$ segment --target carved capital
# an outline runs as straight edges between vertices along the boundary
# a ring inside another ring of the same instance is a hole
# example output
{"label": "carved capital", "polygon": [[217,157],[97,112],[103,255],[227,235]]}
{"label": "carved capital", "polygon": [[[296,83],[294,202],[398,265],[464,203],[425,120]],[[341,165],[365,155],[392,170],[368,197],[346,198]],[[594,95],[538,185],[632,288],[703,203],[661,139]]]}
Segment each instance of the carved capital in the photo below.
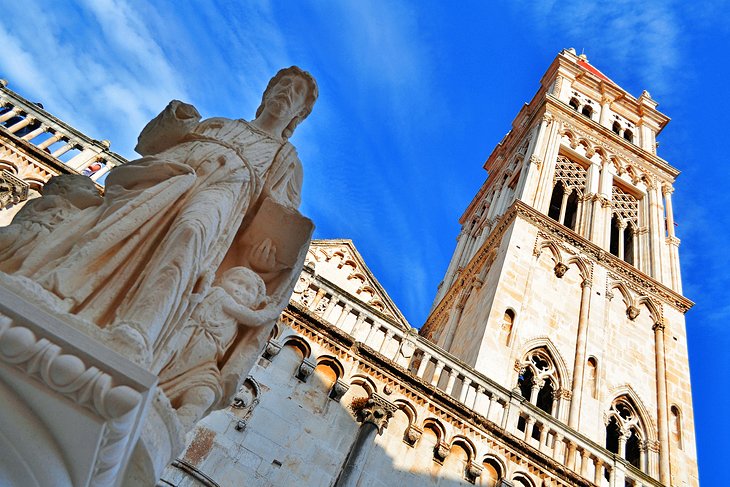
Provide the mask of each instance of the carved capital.
{"label": "carved capital", "polygon": [[316,366],[315,362],[308,358],[305,358],[297,370],[297,378],[301,380],[302,382],[306,382],[313,372]]}
{"label": "carved capital", "polygon": [[0,173],[0,209],[2,209],[21,202],[28,199],[29,184],[17,177],[9,171],[3,169]]}
{"label": "carved capital", "polygon": [[422,435],[423,430],[414,425],[409,425],[404,434],[403,440],[408,446],[414,447],[420,439]]}
{"label": "carved capital", "polygon": [[674,192],[674,188],[672,185],[668,184],[663,184],[661,188],[662,190],[662,194],[666,196],[666,195],[670,195]]}
{"label": "carved capital", "polygon": [[562,278],[568,270],[568,266],[562,262],[558,262],[555,266],[554,268],[554,272],[555,274],[558,278]]}
{"label": "carved capital", "polygon": [[330,392],[329,397],[336,402],[339,402],[340,400],[349,389],[350,386],[344,381],[340,379],[337,379],[334,384]]}
{"label": "carved capital", "polygon": [[554,119],[553,114],[549,112],[545,112],[542,117],[542,121],[547,123],[548,124],[552,123]]}
{"label": "carved capital", "polygon": [[533,164],[537,167],[539,168],[542,164],[542,161],[540,157],[535,154],[532,154],[529,159],[529,162]]}
{"label": "carved capital", "polygon": [[592,286],[592,282],[590,279],[586,278],[581,282],[581,287],[584,288],[591,288]]}
{"label": "carved capital", "polygon": [[665,325],[662,323],[656,323],[652,326],[652,330],[656,332],[658,331],[659,332],[663,333],[665,329]]}
{"label": "carved capital", "polygon": [[631,305],[627,308],[626,313],[629,320],[634,321],[640,314],[640,309],[632,305]]}
{"label": "carved capital", "polygon": [[357,412],[358,421],[362,423],[372,423],[378,430],[378,434],[381,434],[387,427],[389,420],[398,408],[388,400],[374,393]]}

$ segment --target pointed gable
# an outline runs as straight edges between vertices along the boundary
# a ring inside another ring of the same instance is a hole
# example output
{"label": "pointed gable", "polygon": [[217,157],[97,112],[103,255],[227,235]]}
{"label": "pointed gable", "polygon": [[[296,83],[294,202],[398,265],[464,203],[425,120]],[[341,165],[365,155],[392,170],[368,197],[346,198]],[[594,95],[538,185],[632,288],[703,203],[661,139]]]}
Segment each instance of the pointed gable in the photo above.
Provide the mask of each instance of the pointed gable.
{"label": "pointed gable", "polygon": [[305,264],[313,269],[317,275],[329,281],[361,301],[367,304],[384,315],[409,328],[408,322],[370,271],[351,240],[347,239],[333,239],[331,240],[313,240],[310,245]]}

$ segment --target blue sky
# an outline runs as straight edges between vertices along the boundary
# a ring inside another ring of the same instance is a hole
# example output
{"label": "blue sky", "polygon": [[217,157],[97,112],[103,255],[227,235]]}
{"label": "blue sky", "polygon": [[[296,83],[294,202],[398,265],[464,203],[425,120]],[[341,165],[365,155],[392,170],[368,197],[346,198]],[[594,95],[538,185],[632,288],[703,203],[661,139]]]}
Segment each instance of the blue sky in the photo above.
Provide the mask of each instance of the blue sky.
{"label": "blue sky", "polygon": [[717,380],[729,372],[727,353],[730,347],[727,251],[730,198],[726,145],[730,104],[727,94],[730,2],[612,1],[602,2],[557,1],[467,2],[419,2],[376,1],[228,2],[91,0],[76,2],[4,2],[0,31],[0,76],[15,90],[96,139],[111,139],[113,149],[130,159],[139,129],[173,97],[195,104],[203,115],[252,118],[268,78],[280,67],[296,64],[312,72],[320,86],[320,98],[313,113],[293,136],[305,168],[304,211],[317,222],[316,238],[352,238],[372,270],[414,326],[422,325],[455,244],[459,217],[486,175],[481,166],[520,108],[537,90],[540,78],[560,49],[571,47],[586,53],[592,63],[637,97],[646,88],[673,120],[660,136],[659,154],[682,171],[673,195],[686,295],[698,303],[687,315],[701,478],[704,485],[722,485],[725,477],[718,465],[730,459],[725,445],[729,436],[730,389]]}

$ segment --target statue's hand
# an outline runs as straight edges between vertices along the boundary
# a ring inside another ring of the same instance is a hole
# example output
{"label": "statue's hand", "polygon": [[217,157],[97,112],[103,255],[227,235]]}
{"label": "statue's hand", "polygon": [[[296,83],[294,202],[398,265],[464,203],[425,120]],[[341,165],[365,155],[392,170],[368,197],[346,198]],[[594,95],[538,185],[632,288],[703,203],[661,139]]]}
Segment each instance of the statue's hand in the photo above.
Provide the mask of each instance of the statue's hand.
{"label": "statue's hand", "polygon": [[251,269],[258,273],[269,273],[277,270],[276,253],[276,248],[271,239],[267,238],[250,250],[249,259]]}

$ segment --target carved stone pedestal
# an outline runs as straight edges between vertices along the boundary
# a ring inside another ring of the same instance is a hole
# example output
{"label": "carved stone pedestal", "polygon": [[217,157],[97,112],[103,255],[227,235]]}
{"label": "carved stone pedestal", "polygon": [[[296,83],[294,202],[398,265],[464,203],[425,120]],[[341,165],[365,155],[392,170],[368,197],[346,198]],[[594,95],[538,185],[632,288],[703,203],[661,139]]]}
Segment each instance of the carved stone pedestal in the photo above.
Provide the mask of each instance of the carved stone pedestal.
{"label": "carved stone pedestal", "polygon": [[0,282],[0,441],[0,486],[122,486],[123,473],[140,433],[156,383],[157,377],[119,355],[81,331],[72,321],[42,305],[24,290],[11,286],[4,277]]}

